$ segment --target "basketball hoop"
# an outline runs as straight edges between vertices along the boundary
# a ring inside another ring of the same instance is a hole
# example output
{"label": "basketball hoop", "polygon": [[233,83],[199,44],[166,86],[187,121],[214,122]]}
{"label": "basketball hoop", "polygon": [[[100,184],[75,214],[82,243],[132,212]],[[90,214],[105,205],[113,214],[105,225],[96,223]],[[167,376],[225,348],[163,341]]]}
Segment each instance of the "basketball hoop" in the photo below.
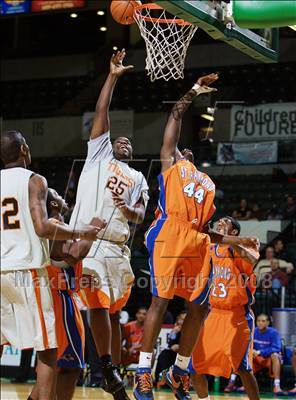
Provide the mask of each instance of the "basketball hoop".
{"label": "basketball hoop", "polygon": [[177,79],[184,78],[184,67],[185,59],[188,47],[193,36],[197,29],[197,27],[186,21],[177,17],[168,17],[168,13],[160,6],[153,3],[139,5],[135,8],[134,17],[139,27],[141,35],[145,41],[147,53],[146,62],[146,70],[152,82],[158,79],[162,78],[167,81],[172,78]]}

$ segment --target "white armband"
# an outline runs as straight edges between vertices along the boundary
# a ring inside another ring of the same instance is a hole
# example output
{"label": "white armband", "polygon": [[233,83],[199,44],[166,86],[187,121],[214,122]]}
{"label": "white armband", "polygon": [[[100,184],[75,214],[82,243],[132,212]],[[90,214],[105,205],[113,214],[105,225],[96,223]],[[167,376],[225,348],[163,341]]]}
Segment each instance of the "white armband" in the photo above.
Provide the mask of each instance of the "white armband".
{"label": "white armband", "polygon": [[196,94],[199,94],[199,91],[201,87],[198,83],[195,83],[193,87],[192,86],[192,90],[196,92]]}
{"label": "white armband", "polygon": [[209,93],[215,91],[216,91],[216,89],[211,87],[205,86],[201,86],[198,84],[196,82],[192,88],[193,92],[194,90],[197,96],[198,95],[205,93]]}

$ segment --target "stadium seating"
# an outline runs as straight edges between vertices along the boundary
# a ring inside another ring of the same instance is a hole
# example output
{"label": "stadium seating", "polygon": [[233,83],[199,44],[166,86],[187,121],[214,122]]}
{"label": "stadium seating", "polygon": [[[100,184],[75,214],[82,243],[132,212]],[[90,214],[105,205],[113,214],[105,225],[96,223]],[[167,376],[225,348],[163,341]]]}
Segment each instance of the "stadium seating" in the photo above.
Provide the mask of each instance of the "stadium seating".
{"label": "stadium seating", "polygon": [[4,119],[46,116],[56,116],[60,107],[68,100],[76,96],[83,88],[89,84],[90,80],[89,76],[72,77],[51,79],[41,79],[18,81],[9,81],[0,83],[0,88],[2,95],[2,100],[1,104],[2,108],[1,113]]}
{"label": "stadium seating", "polygon": [[[95,83],[91,76],[80,76],[54,79],[39,79],[33,80],[1,82],[0,87],[3,99],[2,106],[2,115],[4,119],[12,118],[33,117],[59,115],[62,106],[68,101],[75,98],[85,88],[92,87]],[[296,79],[291,62],[281,64],[254,64],[242,66],[218,67],[221,79],[217,84],[219,90],[215,96],[215,100],[246,100],[249,104],[290,101],[295,100],[291,88],[296,85]],[[177,99],[185,88],[189,88],[197,77],[213,71],[210,69],[190,69],[185,72],[184,80],[170,82],[158,81],[151,84],[144,71],[132,73],[122,77],[119,81],[111,106],[112,110],[127,109],[133,109],[137,112],[144,112],[167,111],[169,107],[165,100]],[[89,90],[88,95],[83,97],[83,102],[77,102],[74,112],[77,116],[86,110],[93,109],[97,95],[95,90]]]}

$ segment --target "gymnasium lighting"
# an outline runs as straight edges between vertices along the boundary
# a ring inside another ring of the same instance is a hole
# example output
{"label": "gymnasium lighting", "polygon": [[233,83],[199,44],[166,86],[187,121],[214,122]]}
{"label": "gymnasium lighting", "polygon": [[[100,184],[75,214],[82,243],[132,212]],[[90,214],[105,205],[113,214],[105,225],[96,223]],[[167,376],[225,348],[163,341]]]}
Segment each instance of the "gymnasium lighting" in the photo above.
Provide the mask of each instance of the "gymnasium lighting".
{"label": "gymnasium lighting", "polygon": [[116,51],[118,50],[118,47],[117,46],[113,46],[113,50]]}
{"label": "gymnasium lighting", "polygon": [[72,18],[77,18],[78,16],[78,14],[76,13],[71,13],[70,16]]}
{"label": "gymnasium lighting", "polygon": [[107,31],[107,27],[103,26],[101,28],[100,26],[100,31],[104,32]]}
{"label": "gymnasium lighting", "polygon": [[211,165],[211,163],[210,163],[206,161],[202,163],[201,166],[205,168],[208,167],[212,166]]}
{"label": "gymnasium lighting", "polygon": [[212,115],[206,114],[201,114],[201,117],[205,119],[210,121],[214,121],[214,117]]}
{"label": "gymnasium lighting", "polygon": [[100,11],[97,11],[97,15],[102,16],[106,13],[102,10],[98,10]]}
{"label": "gymnasium lighting", "polygon": [[296,31],[296,25],[291,25],[293,26],[288,26],[295,31]]}

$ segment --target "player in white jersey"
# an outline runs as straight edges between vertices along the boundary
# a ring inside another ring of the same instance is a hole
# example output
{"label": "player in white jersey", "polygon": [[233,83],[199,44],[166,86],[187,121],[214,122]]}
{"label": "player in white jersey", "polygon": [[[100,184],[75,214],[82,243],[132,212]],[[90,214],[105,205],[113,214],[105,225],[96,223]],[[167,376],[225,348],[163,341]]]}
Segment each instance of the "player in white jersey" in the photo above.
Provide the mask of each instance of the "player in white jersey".
{"label": "player in white jersey", "polygon": [[133,66],[124,67],[122,63],[125,56],[124,49],[111,57],[109,75],[101,91],[96,107],[88,148],[87,158],[79,180],[76,202],[70,223],[74,227],[81,227],[89,223],[93,215],[97,216],[107,222],[106,228],[100,232],[98,241],[94,242],[89,254],[83,261],[83,273],[99,281],[100,285],[99,291],[92,288],[82,290],[82,298],[90,310],[91,327],[97,349],[102,361],[104,375],[107,383],[106,389],[117,399],[128,399],[121,380],[113,364],[120,364],[120,348],[121,344],[119,318],[119,311],[127,302],[134,276],[129,262],[130,254],[126,243],[129,238],[129,221],[138,224],[143,221],[148,198],[148,188],[144,175],[127,165],[132,158],[132,145],[127,137],[118,137],[112,145],[110,139],[109,107],[113,91],[118,78]]}
{"label": "player in white jersey", "polygon": [[1,355],[4,344],[10,344],[19,349],[34,348],[38,356],[37,383],[40,390],[38,400],[49,400],[54,399],[55,393],[57,347],[53,306],[46,267],[49,263],[49,252],[48,239],[65,240],[82,237],[94,241],[100,229],[91,225],[78,230],[55,224],[49,220],[46,209],[47,191],[47,183],[45,178],[27,169],[31,161],[30,150],[22,134],[14,130],[1,134],[1,158],[5,167],[1,172]]}

